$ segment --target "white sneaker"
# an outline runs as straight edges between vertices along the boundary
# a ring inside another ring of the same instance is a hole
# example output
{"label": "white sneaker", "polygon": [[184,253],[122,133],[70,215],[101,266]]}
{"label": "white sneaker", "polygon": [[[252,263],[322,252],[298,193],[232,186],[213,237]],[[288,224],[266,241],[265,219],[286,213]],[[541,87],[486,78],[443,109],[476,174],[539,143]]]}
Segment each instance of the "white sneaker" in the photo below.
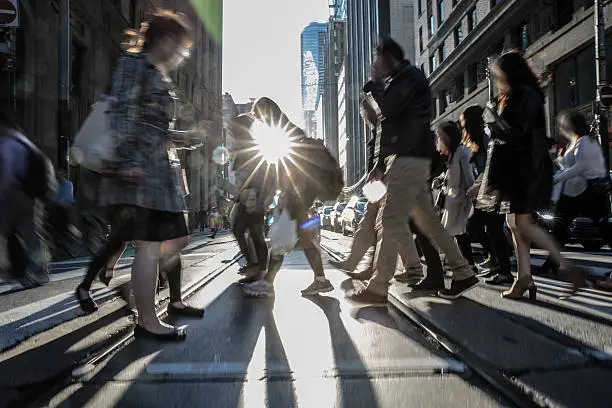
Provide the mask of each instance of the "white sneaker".
{"label": "white sneaker", "polygon": [[243,287],[245,294],[256,297],[275,297],[274,286],[268,282],[264,280],[258,280],[258,281],[248,284]]}

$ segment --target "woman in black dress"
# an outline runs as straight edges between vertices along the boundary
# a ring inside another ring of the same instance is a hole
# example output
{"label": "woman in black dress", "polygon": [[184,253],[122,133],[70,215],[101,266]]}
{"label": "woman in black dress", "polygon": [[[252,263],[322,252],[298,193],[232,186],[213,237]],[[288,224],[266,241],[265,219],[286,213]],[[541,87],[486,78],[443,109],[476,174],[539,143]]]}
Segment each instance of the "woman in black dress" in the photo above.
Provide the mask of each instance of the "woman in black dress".
{"label": "woman in black dress", "polygon": [[575,291],[584,281],[585,270],[574,265],[561,255],[560,247],[548,233],[534,223],[532,213],[549,205],[552,191],[553,167],[549,151],[550,141],[547,137],[544,107],[544,95],[540,88],[537,77],[519,52],[508,52],[499,57],[493,67],[498,92],[497,109],[488,106],[487,120],[493,138],[497,140],[496,152],[491,158],[489,169],[489,186],[498,192],[499,202],[499,211],[507,213],[507,222],[512,232],[518,263],[518,276],[510,290],[503,292],[502,297],[514,299],[521,298],[527,290],[531,299],[535,299],[536,287],[531,275],[530,250],[532,242],[547,250],[553,260],[571,279]]}

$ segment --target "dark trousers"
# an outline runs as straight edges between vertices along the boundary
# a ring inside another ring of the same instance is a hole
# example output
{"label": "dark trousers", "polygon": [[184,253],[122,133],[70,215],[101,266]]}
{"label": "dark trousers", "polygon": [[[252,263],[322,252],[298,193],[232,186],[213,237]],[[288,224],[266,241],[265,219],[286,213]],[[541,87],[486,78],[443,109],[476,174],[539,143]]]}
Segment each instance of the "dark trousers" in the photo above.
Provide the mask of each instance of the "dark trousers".
{"label": "dark trousers", "polygon": [[417,235],[415,240],[417,247],[423,254],[427,268],[426,280],[432,280],[437,283],[443,284],[443,268],[438,250],[434,247],[426,236],[421,233],[414,223],[410,222],[410,230]]}
{"label": "dark trousers", "polygon": [[238,243],[242,254],[248,260],[253,259],[249,250],[249,246],[245,234],[247,231],[255,249],[255,253],[260,270],[265,270],[268,262],[268,250],[264,235],[264,218],[262,212],[257,211],[248,215],[244,206],[240,205],[236,211],[232,232]]}
{"label": "dark trousers", "polygon": [[493,266],[499,269],[499,274],[511,276],[510,259],[512,249],[504,231],[505,220],[505,216],[496,212],[487,212],[474,208],[474,212],[468,223],[468,229],[471,239],[479,241],[482,245],[484,250],[489,253]]}

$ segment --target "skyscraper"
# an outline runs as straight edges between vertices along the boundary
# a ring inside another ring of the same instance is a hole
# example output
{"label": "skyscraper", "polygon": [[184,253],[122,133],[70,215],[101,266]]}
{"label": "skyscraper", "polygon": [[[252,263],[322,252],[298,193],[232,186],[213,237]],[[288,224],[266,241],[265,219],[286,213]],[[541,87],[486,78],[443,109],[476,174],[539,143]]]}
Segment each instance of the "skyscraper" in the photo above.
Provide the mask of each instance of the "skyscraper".
{"label": "skyscraper", "polygon": [[314,113],[317,109],[320,99],[322,91],[322,84],[325,84],[325,44],[327,33],[327,23],[318,23],[312,22],[302,31],[301,38],[301,84],[302,106],[306,127],[306,133],[313,136],[316,131],[316,123],[314,117]]}

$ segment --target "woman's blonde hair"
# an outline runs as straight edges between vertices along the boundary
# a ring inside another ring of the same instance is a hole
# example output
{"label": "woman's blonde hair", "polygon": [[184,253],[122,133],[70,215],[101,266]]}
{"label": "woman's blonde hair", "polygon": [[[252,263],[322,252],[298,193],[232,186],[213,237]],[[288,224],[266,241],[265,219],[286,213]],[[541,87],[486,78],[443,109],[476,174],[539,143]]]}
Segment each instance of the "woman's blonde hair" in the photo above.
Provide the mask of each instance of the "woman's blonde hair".
{"label": "woman's blonde hair", "polygon": [[166,37],[171,37],[181,41],[184,48],[191,48],[193,44],[191,24],[183,13],[176,13],[169,10],[158,10],[146,21],[141,24],[139,30],[133,29],[124,31],[126,38],[123,44],[124,50],[129,53],[133,53],[148,52],[157,42]]}

